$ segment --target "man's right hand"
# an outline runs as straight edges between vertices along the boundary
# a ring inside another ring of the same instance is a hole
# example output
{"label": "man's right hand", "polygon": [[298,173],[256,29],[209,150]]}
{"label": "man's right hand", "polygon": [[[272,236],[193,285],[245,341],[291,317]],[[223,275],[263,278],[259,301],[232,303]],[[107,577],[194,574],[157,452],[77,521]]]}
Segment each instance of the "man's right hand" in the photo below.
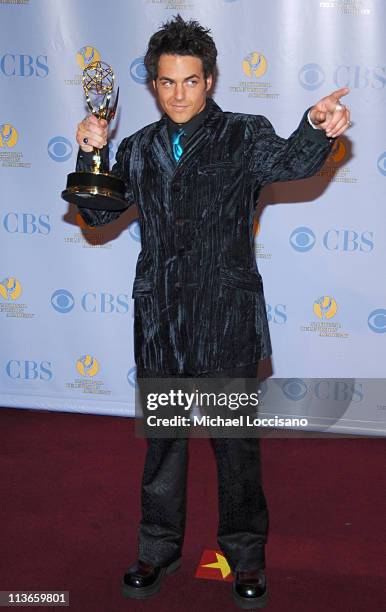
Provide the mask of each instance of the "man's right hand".
{"label": "man's right hand", "polygon": [[[76,135],[76,140],[83,152],[89,152],[93,151],[93,147],[100,149],[107,144],[108,124],[105,119],[98,119],[95,115],[91,114],[78,124],[78,127]],[[84,139],[86,139],[86,144],[84,140]]]}

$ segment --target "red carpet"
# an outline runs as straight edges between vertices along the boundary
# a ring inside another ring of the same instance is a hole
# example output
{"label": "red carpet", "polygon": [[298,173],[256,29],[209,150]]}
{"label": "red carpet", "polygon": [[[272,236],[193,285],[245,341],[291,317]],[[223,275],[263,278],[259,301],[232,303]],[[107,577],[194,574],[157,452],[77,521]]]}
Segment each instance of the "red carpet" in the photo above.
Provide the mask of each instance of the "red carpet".
{"label": "red carpet", "polygon": [[[217,580],[195,577],[206,548],[217,552],[216,534],[217,522],[216,469],[209,440],[191,439],[190,447],[188,518],[182,567],[164,581],[159,595],[144,602],[123,599],[119,590],[122,572],[136,557],[136,530],[140,514],[139,495],[146,441],[134,437],[133,419],[79,414],[0,409],[1,520],[2,532],[1,543],[0,590],[70,590],[70,609],[75,612],[166,611],[234,611],[238,609],[232,601],[230,578]],[[307,612],[380,610],[384,608],[385,568],[385,441],[380,439],[270,439],[262,442],[264,484],[270,511],[270,533],[267,551],[267,571],[270,593],[268,609],[273,612]]]}

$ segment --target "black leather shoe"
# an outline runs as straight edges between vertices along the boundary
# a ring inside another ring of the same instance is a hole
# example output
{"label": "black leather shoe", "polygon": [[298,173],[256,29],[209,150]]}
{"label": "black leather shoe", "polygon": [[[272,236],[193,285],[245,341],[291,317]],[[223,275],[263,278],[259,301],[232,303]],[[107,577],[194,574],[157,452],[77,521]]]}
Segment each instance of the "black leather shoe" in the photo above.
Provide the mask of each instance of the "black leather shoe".
{"label": "black leather shoe", "polygon": [[173,572],[179,568],[181,564],[181,557],[163,566],[154,566],[143,562],[139,560],[129,567],[123,578],[122,588],[122,592],[124,596],[129,598],[144,599],[154,595],[159,591],[163,577]]}
{"label": "black leather shoe", "polygon": [[268,598],[268,594],[266,581],[266,577],[262,569],[247,571],[237,571],[235,577],[233,584],[233,597],[235,602],[240,608],[247,609],[262,608],[266,605]]}

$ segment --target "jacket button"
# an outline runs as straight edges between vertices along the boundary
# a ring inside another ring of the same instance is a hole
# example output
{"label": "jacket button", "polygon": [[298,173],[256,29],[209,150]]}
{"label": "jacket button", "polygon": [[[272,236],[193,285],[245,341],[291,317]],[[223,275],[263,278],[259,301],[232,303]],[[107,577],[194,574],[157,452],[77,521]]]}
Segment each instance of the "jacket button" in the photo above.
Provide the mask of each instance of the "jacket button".
{"label": "jacket button", "polygon": [[184,219],[180,218],[176,218],[175,220],[175,224],[179,226],[182,226],[184,223]]}
{"label": "jacket button", "polygon": [[180,290],[182,286],[180,282],[176,282],[174,286],[176,290]]}
{"label": "jacket button", "polygon": [[181,184],[179,183],[174,183],[173,185],[173,189],[176,193],[177,192],[181,191]]}
{"label": "jacket button", "polygon": [[184,255],[185,251],[185,247],[179,247],[177,250],[178,255],[180,256]]}

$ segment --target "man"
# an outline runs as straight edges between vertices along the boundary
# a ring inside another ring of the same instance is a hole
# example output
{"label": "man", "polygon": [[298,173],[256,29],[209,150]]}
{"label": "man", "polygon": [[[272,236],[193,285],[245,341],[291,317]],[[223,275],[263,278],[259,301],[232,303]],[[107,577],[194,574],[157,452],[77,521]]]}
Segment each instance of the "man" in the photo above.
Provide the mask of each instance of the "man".
{"label": "man", "polygon": [[[287,140],[277,136],[269,121],[263,116],[223,112],[208,95],[212,87],[217,51],[209,32],[194,21],[186,22],[179,15],[151,37],[144,62],[163,113],[161,120],[147,126],[121,142],[112,171],[126,181],[126,202],[138,205],[142,248],[137,264],[133,293],[135,301],[134,344],[138,378],[190,376],[247,378],[256,377],[258,361],[272,353],[261,277],[257,270],[253,247],[253,217],[260,190],[265,184],[303,178],[315,174],[329,155],[333,143],[349,126],[349,112],[338,99],[349,92],[347,88],[336,91],[305,112],[299,126]],[[219,512],[218,542],[234,574],[233,591],[235,602],[242,608],[264,607],[267,599],[264,550],[268,525],[268,513],[260,477],[259,447],[257,439],[212,438],[218,472]],[[187,439],[149,439],[142,484],[142,517],[139,530],[139,559],[125,573],[123,591],[127,597],[146,598],[157,592],[164,576],[179,567],[184,536],[186,503]],[[90,115],[78,125],[77,138],[80,148],[76,170],[90,170],[92,147],[101,148],[107,170],[107,123]],[[108,224],[121,213],[81,208],[81,215],[90,226]]]}

